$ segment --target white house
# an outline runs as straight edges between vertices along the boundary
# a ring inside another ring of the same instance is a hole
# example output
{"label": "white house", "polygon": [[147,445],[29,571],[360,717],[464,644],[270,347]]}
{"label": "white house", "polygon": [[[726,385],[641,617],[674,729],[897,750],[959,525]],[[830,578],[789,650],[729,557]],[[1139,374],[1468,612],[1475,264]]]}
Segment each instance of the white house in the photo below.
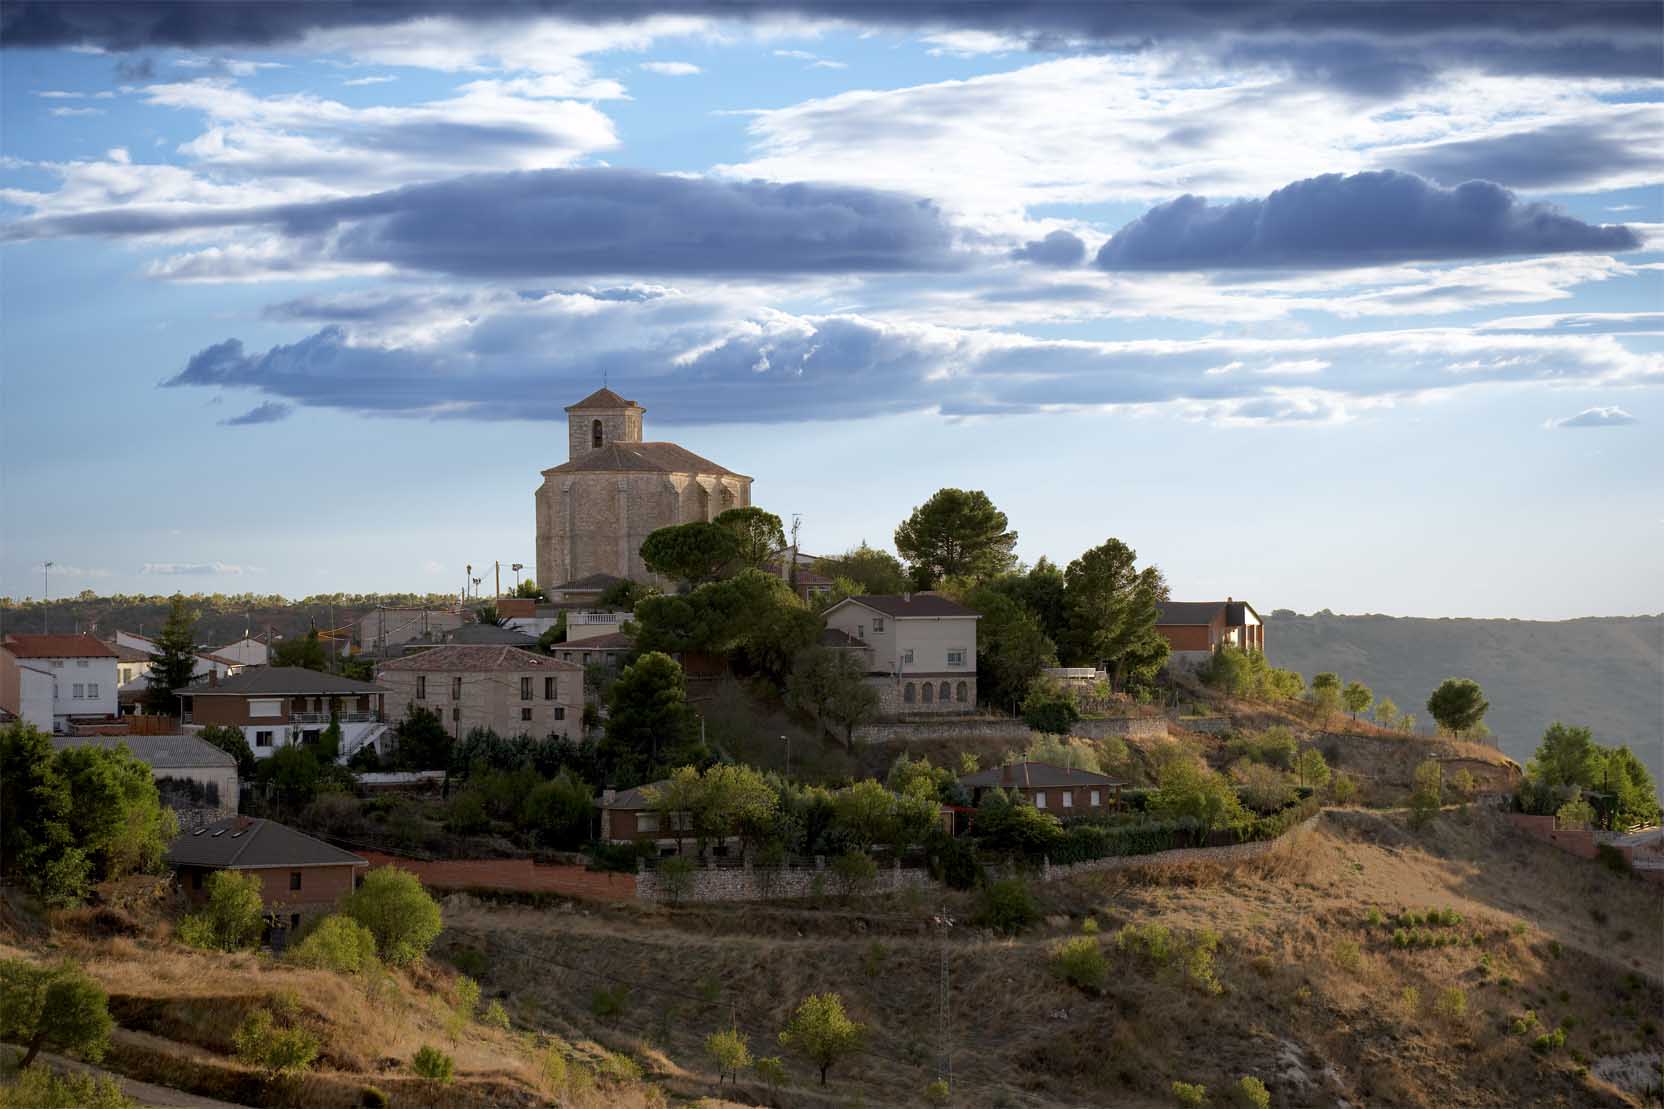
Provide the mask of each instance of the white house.
{"label": "white house", "polygon": [[[123,703],[136,702],[148,691],[151,660],[161,654],[161,648],[155,640],[135,633],[118,631],[112,645],[117,654],[118,696]],[[198,652],[193,670],[192,682],[201,682],[233,676],[243,669],[243,664],[229,657],[209,652]]]}
{"label": "white house", "polygon": [[245,666],[259,666],[266,665],[270,659],[267,645],[259,640],[246,636],[234,643],[214,649],[212,654],[228,659]]}
{"label": "white house", "polygon": [[851,596],[828,608],[826,644],[859,653],[871,684],[880,691],[882,711],[888,714],[969,712],[977,703],[976,675],[977,613],[935,593]]}
{"label": "white house", "polygon": [[0,646],[0,722],[20,720],[44,732],[52,732],[54,724],[53,708],[55,681],[50,671],[23,665],[9,648]]}
{"label": "white house", "polygon": [[3,644],[15,658],[20,670],[27,669],[48,675],[53,682],[52,727],[53,731],[68,731],[73,723],[114,718],[118,712],[116,651],[91,635],[8,635]]}
{"label": "white house", "polygon": [[316,743],[333,718],[341,727],[340,757],[344,760],[366,745],[378,744],[387,731],[384,700],[387,687],[296,667],[250,667],[234,677],[186,686],[173,691],[181,700],[182,722],[191,732],[213,724],[241,729],[255,757],[263,760],[285,745]]}

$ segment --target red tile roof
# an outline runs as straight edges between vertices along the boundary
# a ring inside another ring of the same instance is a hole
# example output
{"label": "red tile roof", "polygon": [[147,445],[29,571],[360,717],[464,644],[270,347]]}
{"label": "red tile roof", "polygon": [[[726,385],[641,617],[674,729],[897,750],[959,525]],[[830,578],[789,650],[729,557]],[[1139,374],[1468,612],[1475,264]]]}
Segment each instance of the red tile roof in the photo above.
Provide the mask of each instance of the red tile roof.
{"label": "red tile roof", "polygon": [[595,409],[642,408],[637,402],[625,398],[608,388],[603,387],[573,405],[565,407],[568,412]]}
{"label": "red tile roof", "polygon": [[18,658],[43,658],[90,657],[117,658],[116,651],[92,635],[13,634],[5,637],[4,644]]}

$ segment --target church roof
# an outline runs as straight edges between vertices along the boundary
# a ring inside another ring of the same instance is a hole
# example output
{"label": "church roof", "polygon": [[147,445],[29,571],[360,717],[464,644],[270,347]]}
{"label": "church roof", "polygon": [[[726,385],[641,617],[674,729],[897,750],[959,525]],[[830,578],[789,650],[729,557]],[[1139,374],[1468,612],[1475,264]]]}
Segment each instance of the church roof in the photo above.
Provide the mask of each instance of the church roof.
{"label": "church roof", "polygon": [[711,474],[744,477],[673,443],[665,442],[617,442],[587,452],[575,459],[543,471],[543,475],[580,472],[647,472]]}
{"label": "church roof", "polygon": [[573,405],[564,410],[568,412],[597,409],[642,408],[637,402],[625,398],[607,388],[603,387]]}

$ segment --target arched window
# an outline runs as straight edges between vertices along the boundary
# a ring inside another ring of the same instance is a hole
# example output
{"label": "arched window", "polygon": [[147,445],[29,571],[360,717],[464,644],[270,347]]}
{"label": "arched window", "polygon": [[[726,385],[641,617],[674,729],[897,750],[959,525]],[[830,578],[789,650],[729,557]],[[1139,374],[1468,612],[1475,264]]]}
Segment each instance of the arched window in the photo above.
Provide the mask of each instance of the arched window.
{"label": "arched window", "polygon": [[924,704],[931,704],[933,700],[934,686],[929,681],[922,683],[922,700]]}
{"label": "arched window", "polygon": [[903,698],[905,703],[911,704],[915,702],[916,698],[916,691],[914,683],[910,682],[905,684]]}
{"label": "arched window", "polygon": [[940,682],[939,693],[939,701],[942,703],[949,703],[950,699],[950,684],[946,681]]}
{"label": "arched window", "polygon": [[595,419],[592,423],[592,448],[599,448],[603,446],[603,427],[601,419]]}
{"label": "arched window", "polygon": [[968,690],[966,681],[959,681],[956,687],[956,701],[962,703],[967,700],[967,694]]}

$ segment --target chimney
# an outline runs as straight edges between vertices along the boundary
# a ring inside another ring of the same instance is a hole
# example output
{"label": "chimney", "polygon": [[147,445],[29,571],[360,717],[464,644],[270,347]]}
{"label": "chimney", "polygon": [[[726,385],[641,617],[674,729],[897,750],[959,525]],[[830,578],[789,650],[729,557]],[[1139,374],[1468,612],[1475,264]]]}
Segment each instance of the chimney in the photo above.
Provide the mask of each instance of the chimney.
{"label": "chimney", "polygon": [[616,789],[610,788],[603,789],[601,800],[603,807],[610,805],[615,799],[617,795]]}

